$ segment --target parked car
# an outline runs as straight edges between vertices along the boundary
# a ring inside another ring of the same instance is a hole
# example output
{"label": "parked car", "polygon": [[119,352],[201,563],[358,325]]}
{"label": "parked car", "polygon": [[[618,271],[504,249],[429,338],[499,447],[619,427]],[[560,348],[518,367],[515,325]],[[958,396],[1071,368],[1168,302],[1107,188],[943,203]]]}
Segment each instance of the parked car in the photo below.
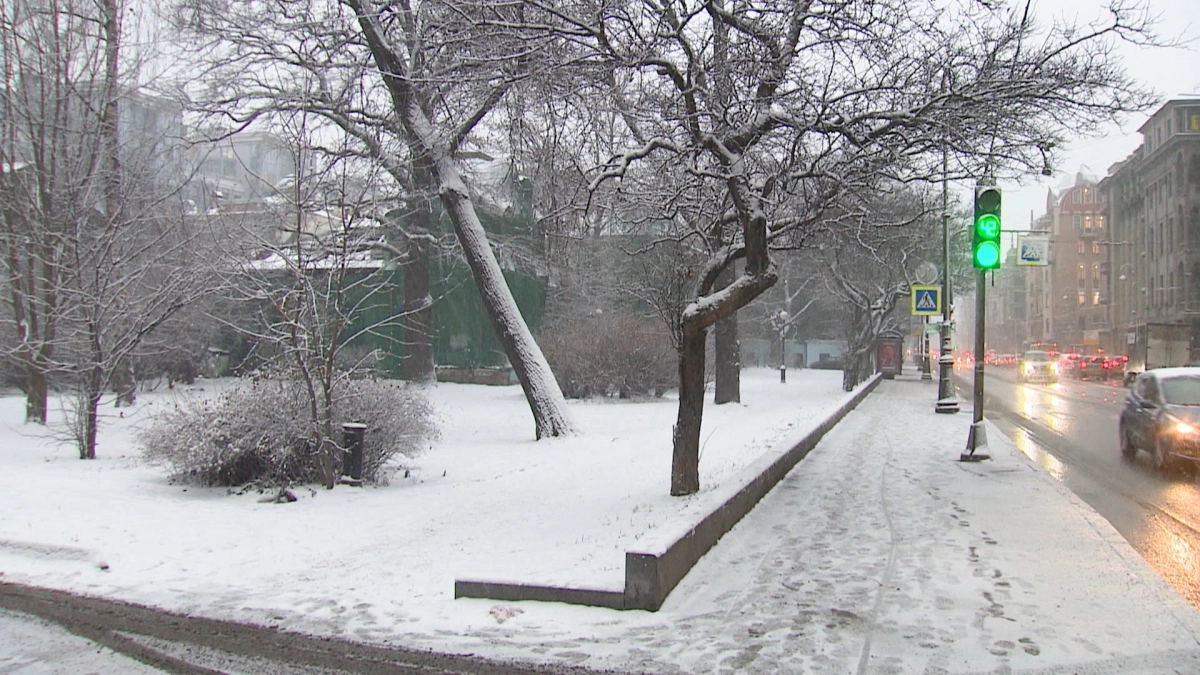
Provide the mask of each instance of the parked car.
{"label": "parked car", "polygon": [[1200,367],[1177,367],[1151,370],[1138,376],[1127,396],[1119,420],[1119,438],[1122,456],[1131,460],[1140,449],[1150,453],[1155,467],[1163,471],[1180,462],[1194,464],[1200,461]]}
{"label": "parked car", "polygon": [[1037,382],[1056,383],[1059,379],[1059,369],[1058,364],[1047,352],[1038,350],[1031,350],[1023,353],[1018,361],[1016,377],[1017,382]]}
{"label": "parked car", "polygon": [[830,356],[826,354],[822,354],[817,360],[810,364],[809,368],[814,369],[819,369],[842,370],[844,366],[842,356]]}

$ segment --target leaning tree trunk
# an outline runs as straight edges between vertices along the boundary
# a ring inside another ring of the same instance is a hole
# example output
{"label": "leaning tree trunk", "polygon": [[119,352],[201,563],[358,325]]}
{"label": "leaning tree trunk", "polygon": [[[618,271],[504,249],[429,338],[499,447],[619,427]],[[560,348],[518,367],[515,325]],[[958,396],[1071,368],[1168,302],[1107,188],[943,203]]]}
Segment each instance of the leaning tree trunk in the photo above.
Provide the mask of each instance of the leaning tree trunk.
{"label": "leaning tree trunk", "polygon": [[682,328],[682,339],[679,349],[679,401],[677,419],[673,432],[673,453],[670,495],[675,496],[693,494],[699,490],[699,442],[705,391],[705,352],[707,329],[698,321],[689,322],[685,321]]}
{"label": "leaning tree trunk", "polygon": [[399,115],[415,154],[428,162],[432,183],[437,186],[441,201],[452,223],[499,341],[520,382],[534,418],[536,438],[559,436],[572,432],[561,390],[542,352],[533,338],[509,289],[470,199],[466,186],[453,163],[449,142],[440,135],[422,106],[412,80],[408,78],[409,65],[388,43],[377,13],[364,10],[365,1],[345,0],[356,11],[357,19],[375,62],[390,93],[394,110]]}
{"label": "leaning tree trunk", "polygon": [[442,201],[452,222],[498,338],[513,367],[534,415],[536,439],[558,436],[572,432],[561,390],[542,352],[530,333],[491,249],[485,233],[456,170],[446,157],[438,168]]}
{"label": "leaning tree trunk", "polygon": [[[722,404],[732,402],[740,402],[740,348],[737,312],[733,311],[730,315],[716,323],[714,331],[715,391],[714,404]],[[729,264],[718,277],[716,285],[717,290],[724,289],[732,283],[735,277],[734,264]]]}

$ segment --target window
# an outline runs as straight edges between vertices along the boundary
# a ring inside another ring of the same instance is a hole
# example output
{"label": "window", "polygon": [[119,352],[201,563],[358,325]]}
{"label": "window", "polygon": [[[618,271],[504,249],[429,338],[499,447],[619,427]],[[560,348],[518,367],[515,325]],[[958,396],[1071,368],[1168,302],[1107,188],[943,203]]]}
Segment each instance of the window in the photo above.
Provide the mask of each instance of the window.
{"label": "window", "polygon": [[1073,215],[1073,226],[1076,231],[1081,230],[1082,224],[1082,215],[1077,213]]}
{"label": "window", "polygon": [[1079,241],[1077,245],[1077,252],[1080,254],[1084,254],[1085,250],[1085,245],[1083,241]]}
{"label": "window", "polygon": [[1082,306],[1085,302],[1085,298],[1086,294],[1084,291],[1079,291],[1077,295],[1077,304]]}
{"label": "window", "polygon": [[1091,301],[1091,305],[1100,305],[1100,291],[1093,291]]}
{"label": "window", "polygon": [[1090,232],[1093,224],[1092,215],[1089,214],[1084,216],[1083,221],[1084,224],[1083,227],[1085,231]]}
{"label": "window", "polygon": [[1084,188],[1083,193],[1083,199],[1084,203],[1090,204],[1094,202],[1094,194],[1090,189]]}
{"label": "window", "polygon": [[1099,264],[1094,264],[1092,271],[1092,277],[1093,281],[1092,286],[1094,288],[1100,288],[1100,273]]}
{"label": "window", "polygon": [[1077,283],[1079,289],[1084,289],[1086,286],[1086,272],[1084,264],[1079,264],[1077,272]]}
{"label": "window", "polygon": [[1095,215],[1095,225],[1097,230],[1103,230],[1105,226],[1105,215]]}
{"label": "window", "polygon": [[1095,255],[1100,253],[1100,246],[1098,242],[1093,242],[1091,249],[1092,254]]}
{"label": "window", "polygon": [[1188,118],[1188,131],[1193,132],[1200,132],[1200,112],[1192,112]]}
{"label": "window", "polygon": [[1072,202],[1077,204],[1082,202],[1082,193],[1079,189],[1072,192]]}

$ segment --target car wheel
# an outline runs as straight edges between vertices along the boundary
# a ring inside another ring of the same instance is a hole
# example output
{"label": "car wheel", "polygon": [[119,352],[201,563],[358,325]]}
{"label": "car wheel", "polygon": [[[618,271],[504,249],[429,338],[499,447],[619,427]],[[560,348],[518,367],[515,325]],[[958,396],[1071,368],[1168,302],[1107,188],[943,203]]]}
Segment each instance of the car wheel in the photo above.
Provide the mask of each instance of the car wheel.
{"label": "car wheel", "polygon": [[1137,452],[1137,447],[1133,444],[1128,432],[1122,425],[1119,430],[1120,440],[1120,449],[1122,457],[1128,460],[1134,458]]}
{"label": "car wheel", "polygon": [[1155,438],[1154,448],[1152,454],[1152,459],[1154,468],[1163,473],[1167,473],[1170,469],[1171,460],[1168,450],[1168,441],[1160,436]]}

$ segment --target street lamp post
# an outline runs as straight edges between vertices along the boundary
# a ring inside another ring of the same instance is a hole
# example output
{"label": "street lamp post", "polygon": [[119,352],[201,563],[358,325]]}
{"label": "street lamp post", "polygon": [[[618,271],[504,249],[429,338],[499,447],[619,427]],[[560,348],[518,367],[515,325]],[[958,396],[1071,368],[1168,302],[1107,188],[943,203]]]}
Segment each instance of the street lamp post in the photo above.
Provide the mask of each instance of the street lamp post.
{"label": "street lamp post", "polygon": [[941,292],[943,305],[942,314],[942,321],[939,328],[940,347],[938,399],[935,405],[935,413],[959,413],[959,404],[956,398],[952,379],[954,359],[950,345],[951,297],[951,290],[949,278],[949,250],[948,223],[949,219],[948,168],[948,157],[946,149],[943,145],[942,217],[942,256],[941,277],[942,287]]}
{"label": "street lamp post", "polygon": [[780,310],[775,317],[775,323],[779,334],[780,350],[780,383],[786,383],[786,334],[788,326],[789,314],[784,310]]}

